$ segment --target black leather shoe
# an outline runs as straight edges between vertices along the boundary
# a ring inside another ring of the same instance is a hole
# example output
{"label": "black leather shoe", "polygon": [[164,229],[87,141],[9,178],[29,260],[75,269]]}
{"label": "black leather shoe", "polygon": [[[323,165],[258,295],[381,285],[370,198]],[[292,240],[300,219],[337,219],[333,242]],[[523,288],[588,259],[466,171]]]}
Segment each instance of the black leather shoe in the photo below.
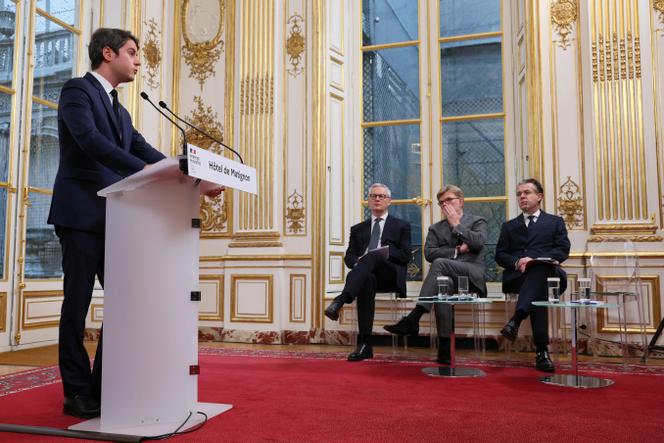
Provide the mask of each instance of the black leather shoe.
{"label": "black leather shoe", "polygon": [[83,394],[79,394],[72,397],[65,397],[63,411],[65,414],[81,418],[88,419],[95,418],[100,416],[100,403],[88,395]]}
{"label": "black leather shoe", "polygon": [[500,331],[501,335],[507,339],[513,342],[515,341],[518,333],[519,324],[512,318]]}
{"label": "black leather shoe", "polygon": [[373,358],[373,351],[371,343],[359,343],[356,348],[354,352],[350,353],[348,357],[348,361],[361,361],[361,360]]}
{"label": "black leather shoe", "polygon": [[324,312],[325,316],[329,318],[330,320],[337,321],[339,318],[339,312],[343,306],[343,302],[340,301],[335,299],[332,302],[325,310]]}
{"label": "black leather shoe", "polygon": [[451,365],[451,354],[450,350],[451,342],[449,337],[438,337],[438,348],[437,363],[445,365]]}
{"label": "black leather shoe", "polygon": [[409,316],[404,317],[398,322],[396,324],[383,326],[384,329],[389,332],[396,335],[403,336],[409,335],[410,336],[417,336],[419,333],[419,323],[410,318]]}
{"label": "black leather shoe", "polygon": [[536,360],[536,366],[535,364],[536,369],[543,372],[547,372],[551,373],[555,372],[555,367],[549,355],[548,351],[542,351],[537,353]]}

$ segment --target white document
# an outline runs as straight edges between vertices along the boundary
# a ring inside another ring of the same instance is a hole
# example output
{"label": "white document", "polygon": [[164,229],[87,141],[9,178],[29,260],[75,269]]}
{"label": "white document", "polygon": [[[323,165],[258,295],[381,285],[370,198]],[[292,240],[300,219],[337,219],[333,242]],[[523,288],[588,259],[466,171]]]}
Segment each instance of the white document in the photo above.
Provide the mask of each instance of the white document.
{"label": "white document", "polygon": [[188,168],[188,175],[197,178],[253,194],[257,194],[257,177],[255,168],[250,167],[238,162],[229,159],[193,145],[188,144],[187,154]]}

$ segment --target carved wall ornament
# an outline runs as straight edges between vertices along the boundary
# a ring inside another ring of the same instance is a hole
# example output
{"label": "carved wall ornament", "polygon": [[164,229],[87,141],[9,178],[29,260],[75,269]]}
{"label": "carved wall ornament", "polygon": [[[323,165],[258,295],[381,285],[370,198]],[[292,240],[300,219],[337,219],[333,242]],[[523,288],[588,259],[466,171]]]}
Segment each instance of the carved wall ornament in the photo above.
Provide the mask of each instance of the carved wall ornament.
{"label": "carved wall ornament", "polygon": [[568,176],[566,181],[560,188],[558,198],[558,210],[559,214],[565,221],[568,231],[577,228],[584,229],[584,205],[579,186]]}
{"label": "carved wall ornament", "polygon": [[304,197],[295,190],[288,198],[286,212],[287,228],[289,233],[297,234],[303,232],[304,233],[306,212],[304,205]]}
{"label": "carved wall ornament", "polygon": [[201,88],[201,90],[206,79],[215,75],[215,65],[218,61],[224,48],[222,37],[224,28],[225,0],[217,0],[217,6],[208,0],[184,0],[181,9],[181,23],[184,45],[181,50],[186,63],[190,69],[189,77],[197,79]]}
{"label": "carved wall ornament", "polygon": [[566,50],[570,45],[570,35],[572,32],[573,24],[576,22],[578,14],[577,10],[578,6],[576,0],[559,0],[551,5],[551,21],[555,28],[560,38],[559,45],[561,49]]}
{"label": "carved wall ornament", "polygon": [[297,77],[303,70],[303,53],[305,49],[305,39],[303,35],[303,29],[302,25],[304,20],[300,15],[294,14],[288,19],[287,24],[290,26],[289,31],[289,36],[286,42],[286,50],[289,58],[290,66],[288,71],[293,77]]}
{"label": "carved wall ornament", "polygon": [[147,31],[144,38],[143,51],[145,61],[146,83],[150,88],[155,89],[159,88],[160,84],[159,77],[159,70],[162,57],[160,47],[159,36],[161,32],[154,18],[149,19],[151,20],[143,23],[147,26]]}
{"label": "carved wall ornament", "polygon": [[[226,224],[228,220],[228,209],[224,192],[215,198],[201,197],[200,207],[202,232],[206,234],[219,233],[226,230]],[[194,101],[196,107],[187,118],[191,123],[219,140],[223,141],[224,137],[223,126],[219,121],[218,113],[213,110],[211,106],[205,106],[203,99],[199,96],[195,96]],[[190,128],[186,131],[187,141],[192,144],[211,151],[217,154],[222,154],[222,146]]]}
{"label": "carved wall ornament", "polygon": [[658,14],[660,22],[664,25],[664,0],[653,0],[653,8]]}

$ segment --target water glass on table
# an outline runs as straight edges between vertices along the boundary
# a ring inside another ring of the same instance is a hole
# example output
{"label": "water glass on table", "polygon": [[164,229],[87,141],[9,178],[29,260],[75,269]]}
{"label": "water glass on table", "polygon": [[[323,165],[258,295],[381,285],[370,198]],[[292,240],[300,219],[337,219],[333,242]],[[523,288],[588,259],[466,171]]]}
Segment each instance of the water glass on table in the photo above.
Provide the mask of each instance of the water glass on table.
{"label": "water glass on table", "polygon": [[560,277],[547,277],[548,295],[548,301],[551,303],[556,303],[560,302]]}
{"label": "water glass on table", "polygon": [[438,276],[436,279],[437,283],[438,291],[437,295],[440,300],[445,296],[449,295],[451,286],[451,281],[450,277],[446,276]]}
{"label": "water glass on table", "polygon": [[[469,296],[469,280],[468,276],[458,276],[457,279],[457,291],[460,297],[464,298]],[[473,298],[472,293],[469,297]]]}
{"label": "water glass on table", "polygon": [[587,302],[591,301],[591,294],[590,296],[591,288],[591,278],[578,278],[578,302]]}

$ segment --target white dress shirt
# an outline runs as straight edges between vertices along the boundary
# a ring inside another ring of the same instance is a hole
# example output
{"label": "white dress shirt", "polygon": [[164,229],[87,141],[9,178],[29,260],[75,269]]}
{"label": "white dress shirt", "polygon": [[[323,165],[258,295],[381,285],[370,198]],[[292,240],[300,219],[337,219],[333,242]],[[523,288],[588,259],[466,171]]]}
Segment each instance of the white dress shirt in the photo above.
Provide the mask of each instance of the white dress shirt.
{"label": "white dress shirt", "polygon": [[111,94],[110,94],[113,89],[115,89],[106,78],[94,71],[91,71],[90,74],[92,74],[100,83],[104,89],[111,104],[112,106],[113,100]]}

